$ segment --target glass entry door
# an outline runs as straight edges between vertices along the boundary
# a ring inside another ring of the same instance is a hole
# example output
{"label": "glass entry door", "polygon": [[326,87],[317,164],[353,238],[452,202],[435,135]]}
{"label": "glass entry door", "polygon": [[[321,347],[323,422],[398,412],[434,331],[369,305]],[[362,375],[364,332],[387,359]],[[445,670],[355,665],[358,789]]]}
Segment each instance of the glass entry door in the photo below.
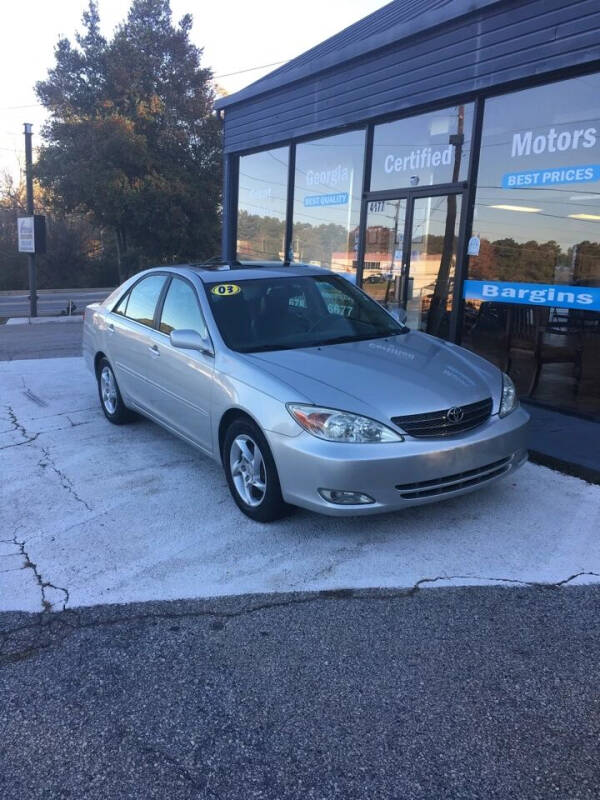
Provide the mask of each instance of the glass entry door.
{"label": "glass entry door", "polygon": [[370,295],[390,309],[402,307],[407,311],[407,323],[411,328],[422,330],[442,338],[449,338],[450,316],[453,300],[461,201],[461,194],[448,194],[433,196],[413,196],[409,193],[402,198],[368,201],[365,252],[363,266],[363,287]]}

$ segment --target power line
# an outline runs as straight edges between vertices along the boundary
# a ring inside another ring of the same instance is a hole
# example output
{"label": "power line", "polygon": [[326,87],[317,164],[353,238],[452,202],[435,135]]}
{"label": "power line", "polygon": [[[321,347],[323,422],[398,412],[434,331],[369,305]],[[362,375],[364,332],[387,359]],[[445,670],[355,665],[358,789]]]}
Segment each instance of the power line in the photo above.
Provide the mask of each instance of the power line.
{"label": "power line", "polygon": [[[260,65],[228,73],[217,75],[213,75],[213,79],[217,79],[229,77],[254,71],[280,65],[286,63],[284,59],[283,61],[273,62],[269,64]],[[35,104],[18,105],[12,106],[0,107],[0,111],[18,110],[22,109],[39,108],[44,106],[40,103],[33,103]]]}
{"label": "power line", "polygon": [[286,61],[279,61],[268,64],[253,67],[244,69],[229,73],[213,76],[216,79],[233,76],[274,66],[277,66],[286,63]]}
{"label": "power line", "polygon": [[24,109],[34,108],[38,108],[42,107],[42,103],[36,103],[34,104],[25,105],[9,106],[0,108],[1,111],[15,110]]}

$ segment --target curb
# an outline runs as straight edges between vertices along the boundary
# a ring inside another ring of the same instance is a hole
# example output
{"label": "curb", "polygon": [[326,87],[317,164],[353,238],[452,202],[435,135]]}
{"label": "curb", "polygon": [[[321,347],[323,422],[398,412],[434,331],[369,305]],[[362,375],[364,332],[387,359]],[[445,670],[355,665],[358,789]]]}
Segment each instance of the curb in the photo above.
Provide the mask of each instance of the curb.
{"label": "curb", "polygon": [[544,466],[567,475],[581,479],[592,484],[600,485],[600,470],[564,460],[541,452],[529,449],[529,460],[533,463]]}
{"label": "curb", "polygon": [[[104,287],[79,287],[81,288],[37,289],[38,296],[48,294],[69,294],[92,293],[101,293],[106,292],[107,296],[113,291],[115,287],[110,288]],[[0,291],[0,297],[25,297],[29,298],[29,289],[21,289],[19,290],[4,290]]]}
{"label": "curb", "polygon": [[69,316],[57,316],[35,317],[12,317],[6,320],[6,325],[17,325],[53,323],[79,323],[83,322],[83,314],[76,314]]}

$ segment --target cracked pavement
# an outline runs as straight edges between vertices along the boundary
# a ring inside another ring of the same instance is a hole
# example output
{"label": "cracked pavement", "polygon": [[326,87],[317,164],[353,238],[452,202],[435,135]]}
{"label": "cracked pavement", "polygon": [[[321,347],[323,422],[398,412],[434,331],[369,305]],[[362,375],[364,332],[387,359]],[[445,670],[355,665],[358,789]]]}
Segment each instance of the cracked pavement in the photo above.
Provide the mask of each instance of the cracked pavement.
{"label": "cracked pavement", "polygon": [[153,424],[143,420],[122,428],[108,425],[99,408],[94,381],[80,358],[0,362],[0,456],[2,515],[0,554],[0,610],[43,611],[92,605],[273,592],[324,590],[347,588],[515,584],[597,583],[600,573],[600,487],[530,464],[507,480],[465,497],[391,515],[338,521],[302,511],[274,525],[259,525],[242,516],[230,499],[221,468]]}

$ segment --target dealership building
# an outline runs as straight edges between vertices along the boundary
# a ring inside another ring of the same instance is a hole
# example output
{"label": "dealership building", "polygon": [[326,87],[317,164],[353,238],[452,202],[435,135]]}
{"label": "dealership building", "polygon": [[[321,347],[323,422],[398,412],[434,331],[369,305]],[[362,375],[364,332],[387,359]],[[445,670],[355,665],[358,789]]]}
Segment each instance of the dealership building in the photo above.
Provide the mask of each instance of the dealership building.
{"label": "dealership building", "polygon": [[217,107],[223,119],[225,152],[223,254],[226,259],[309,263],[323,266],[350,277],[389,309],[405,308],[410,326],[470,348],[511,373],[522,396],[540,404],[600,419],[600,4],[595,0],[400,0],[389,4],[235,94],[218,100]]}

